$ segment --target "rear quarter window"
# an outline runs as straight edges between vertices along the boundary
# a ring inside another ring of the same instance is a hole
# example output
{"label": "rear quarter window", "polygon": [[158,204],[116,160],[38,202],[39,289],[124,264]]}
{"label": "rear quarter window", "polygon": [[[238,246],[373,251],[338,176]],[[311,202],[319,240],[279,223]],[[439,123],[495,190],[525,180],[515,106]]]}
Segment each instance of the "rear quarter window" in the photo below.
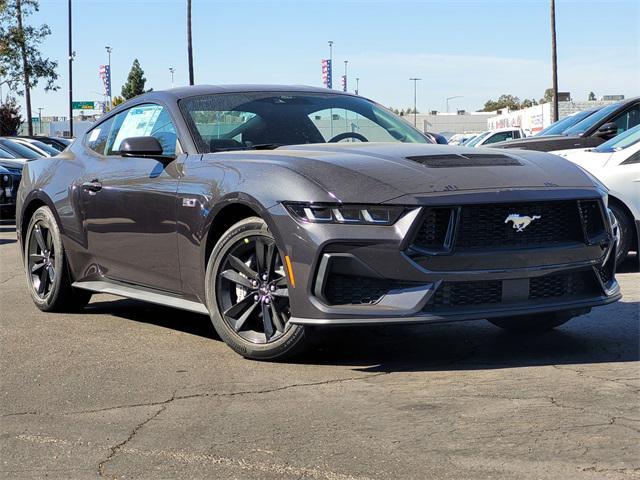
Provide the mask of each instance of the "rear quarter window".
{"label": "rear quarter window", "polygon": [[105,155],[105,150],[109,136],[115,117],[111,117],[111,118],[100,124],[86,133],[85,142],[86,147],[101,155]]}

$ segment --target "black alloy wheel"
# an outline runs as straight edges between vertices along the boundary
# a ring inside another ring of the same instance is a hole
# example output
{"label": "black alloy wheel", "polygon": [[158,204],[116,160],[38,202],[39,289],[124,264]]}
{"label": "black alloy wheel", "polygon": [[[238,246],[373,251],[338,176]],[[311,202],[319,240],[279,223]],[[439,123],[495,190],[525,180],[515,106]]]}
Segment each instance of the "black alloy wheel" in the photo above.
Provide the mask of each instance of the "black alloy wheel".
{"label": "black alloy wheel", "polygon": [[307,344],[307,328],[291,322],[290,292],[294,288],[285,270],[284,255],[280,253],[274,237],[263,220],[258,217],[250,217],[231,226],[217,242],[208,260],[205,282],[207,305],[213,325],[220,337],[234,350],[245,357],[260,360],[282,360],[302,351]]}
{"label": "black alloy wheel", "polygon": [[36,306],[43,311],[76,311],[88,303],[92,295],[89,291],[72,288],[72,280],[68,268],[66,254],[56,219],[49,207],[43,206],[36,210],[30,219],[24,235],[24,264],[31,297]]}
{"label": "black alloy wheel", "polygon": [[228,250],[221,265],[216,287],[216,296],[225,322],[240,336],[249,342],[262,344],[275,341],[286,332],[290,316],[289,293],[283,263],[273,239],[265,236],[254,235],[238,241]]}
{"label": "black alloy wheel", "polygon": [[40,299],[44,299],[51,293],[57,272],[56,271],[56,252],[53,240],[53,235],[46,223],[40,220],[35,223],[30,233],[29,242],[27,249],[28,256],[27,263],[31,281],[31,286]]}

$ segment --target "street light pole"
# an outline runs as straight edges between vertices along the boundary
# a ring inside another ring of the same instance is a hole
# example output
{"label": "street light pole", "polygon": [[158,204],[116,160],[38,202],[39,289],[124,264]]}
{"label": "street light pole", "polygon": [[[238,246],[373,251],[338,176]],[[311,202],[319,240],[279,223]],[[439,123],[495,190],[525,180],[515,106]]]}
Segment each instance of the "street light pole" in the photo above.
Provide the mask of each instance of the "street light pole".
{"label": "street light pole", "polygon": [[347,87],[347,70],[348,60],[345,60],[344,63],[344,86],[343,91],[346,92],[347,92],[348,88]]}
{"label": "street light pole", "polygon": [[355,94],[358,95],[359,95],[359,82],[360,78],[358,77],[356,77],[356,85]]}
{"label": "street light pole", "polygon": [[192,33],[191,8],[192,0],[187,0],[187,31],[188,55],[189,81],[189,85],[194,85],[194,76],[193,61],[192,38]]}
{"label": "street light pole", "polygon": [[458,98],[462,98],[462,96],[461,95],[457,95],[455,96],[447,97],[446,100],[446,113],[449,113],[449,100]]}
{"label": "street light pole", "polygon": [[73,102],[72,104],[73,92],[72,82],[73,70],[72,64],[74,56],[72,46],[72,0],[68,0],[68,63],[69,85],[69,130],[70,138],[73,138]]}
{"label": "street light pole", "polygon": [[333,66],[332,55],[333,41],[328,41],[329,49],[329,70],[328,75],[329,73],[330,82],[327,86],[332,89],[333,85]]}
{"label": "street light pole", "polygon": [[113,49],[109,46],[105,46],[105,48],[108,54],[108,59],[109,81],[109,86],[107,94],[109,98],[109,107],[110,111],[113,107],[112,102],[112,80],[113,78],[111,70],[111,53]]}
{"label": "street light pole", "polygon": [[417,127],[417,81],[423,80],[420,78],[410,78],[409,80],[414,82],[414,127],[418,128]]}
{"label": "street light pole", "polygon": [[39,112],[39,132],[41,136],[43,132],[42,125],[42,113],[41,115],[43,108],[44,107],[40,107],[38,108]]}
{"label": "street light pole", "polygon": [[551,0],[551,32],[552,40],[551,38],[552,56],[552,77],[553,99],[553,122],[558,121],[559,117],[558,106],[558,89],[557,66],[557,51],[556,38],[555,15],[555,0]]}
{"label": "street light pole", "polygon": [[174,88],[174,75],[175,69],[174,67],[170,67],[169,69],[171,76],[171,88]]}

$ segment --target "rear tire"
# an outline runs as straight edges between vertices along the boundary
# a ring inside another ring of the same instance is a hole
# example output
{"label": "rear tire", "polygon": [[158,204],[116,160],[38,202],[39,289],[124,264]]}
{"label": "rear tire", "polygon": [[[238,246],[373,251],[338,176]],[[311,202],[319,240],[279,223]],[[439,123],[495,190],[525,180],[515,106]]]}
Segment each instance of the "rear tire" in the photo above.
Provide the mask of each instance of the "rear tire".
{"label": "rear tire", "polygon": [[555,312],[555,313],[527,315],[503,318],[486,319],[494,325],[509,331],[521,333],[532,333],[548,331],[566,323],[576,315],[565,312]]}
{"label": "rear tire", "polygon": [[67,260],[56,219],[48,207],[42,206],[35,211],[29,222],[24,239],[24,259],[26,275],[30,293],[33,301],[40,310],[48,312],[63,312],[76,311],[89,303],[92,293],[84,290],[74,289],[71,285],[71,280],[68,268]]}
{"label": "rear tire", "polygon": [[260,217],[251,217],[237,223],[224,233],[214,248],[209,258],[205,277],[206,301],[214,328],[227,345],[244,357],[259,360],[281,360],[292,356],[302,351],[308,342],[305,326],[290,324],[289,285],[284,268],[283,257],[279,252],[274,239],[265,222]]}
{"label": "rear tire", "polygon": [[625,210],[615,203],[611,203],[609,207],[613,213],[618,223],[618,226],[620,238],[617,249],[616,256],[616,265],[618,266],[625,261],[633,242],[635,231],[634,223]]}

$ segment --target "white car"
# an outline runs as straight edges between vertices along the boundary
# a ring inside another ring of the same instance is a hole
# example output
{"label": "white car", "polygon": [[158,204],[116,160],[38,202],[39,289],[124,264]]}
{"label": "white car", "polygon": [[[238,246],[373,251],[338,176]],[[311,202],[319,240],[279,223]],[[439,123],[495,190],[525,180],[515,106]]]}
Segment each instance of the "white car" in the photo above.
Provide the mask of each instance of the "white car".
{"label": "white car", "polygon": [[516,139],[525,138],[526,136],[525,132],[519,127],[509,127],[505,128],[501,128],[487,131],[481,133],[473,139],[465,143],[464,146],[469,147],[473,147],[490,146],[490,144]]}
{"label": "white car", "polygon": [[637,252],[640,234],[640,125],[634,127],[593,149],[560,150],[551,152],[561,156],[577,164],[586,170],[599,180],[609,189],[609,206],[619,223],[620,239],[618,249],[618,263],[624,259],[630,250],[635,249]]}

